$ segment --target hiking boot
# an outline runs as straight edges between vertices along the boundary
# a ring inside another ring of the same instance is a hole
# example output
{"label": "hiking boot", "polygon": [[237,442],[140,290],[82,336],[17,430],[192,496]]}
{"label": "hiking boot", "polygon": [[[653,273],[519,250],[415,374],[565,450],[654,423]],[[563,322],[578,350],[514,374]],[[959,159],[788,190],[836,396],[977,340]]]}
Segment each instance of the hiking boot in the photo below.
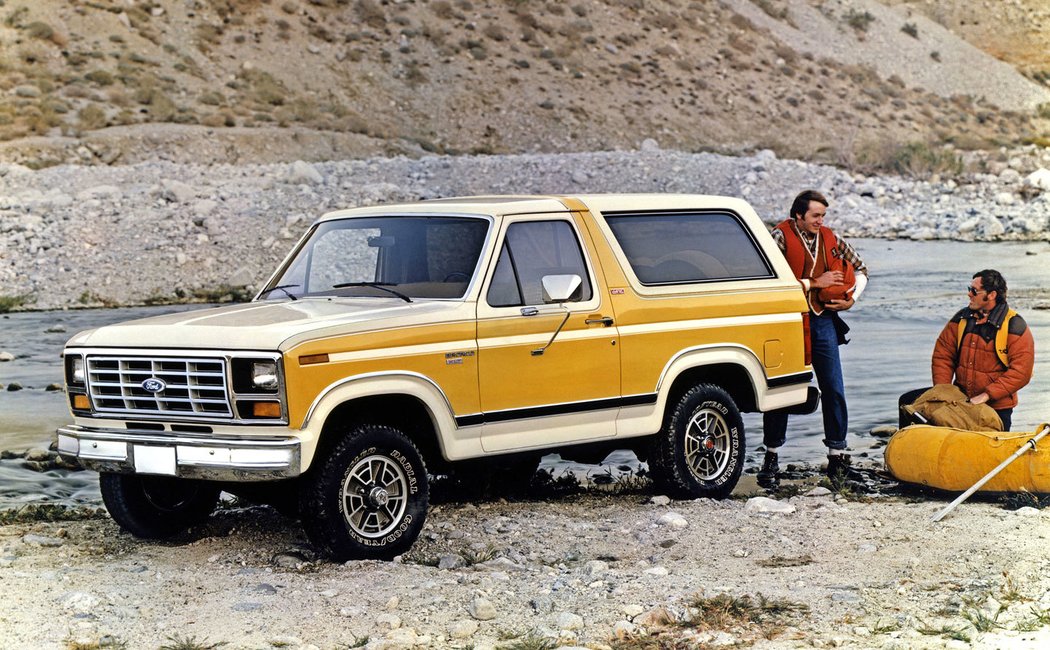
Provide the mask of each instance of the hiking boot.
{"label": "hiking boot", "polygon": [[762,466],[757,475],[757,482],[759,486],[768,489],[773,489],[777,488],[779,483],[778,474],[780,470],[778,460],[778,453],[766,451]]}
{"label": "hiking boot", "polygon": [[844,454],[828,455],[828,465],[826,473],[829,478],[832,482],[844,480],[850,472],[851,464],[851,457]]}

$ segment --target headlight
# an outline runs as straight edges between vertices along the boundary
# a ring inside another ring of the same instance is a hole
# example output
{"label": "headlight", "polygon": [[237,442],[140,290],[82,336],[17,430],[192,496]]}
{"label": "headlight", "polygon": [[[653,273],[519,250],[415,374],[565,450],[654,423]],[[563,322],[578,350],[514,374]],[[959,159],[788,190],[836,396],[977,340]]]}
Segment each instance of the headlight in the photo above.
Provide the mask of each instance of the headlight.
{"label": "headlight", "polygon": [[68,385],[84,386],[86,377],[84,357],[78,354],[72,354],[67,356],[65,361],[66,371],[66,381]]}
{"label": "headlight", "polygon": [[253,361],[251,367],[251,376],[252,386],[257,389],[267,391],[272,391],[278,389],[277,367],[275,361],[267,361]]}

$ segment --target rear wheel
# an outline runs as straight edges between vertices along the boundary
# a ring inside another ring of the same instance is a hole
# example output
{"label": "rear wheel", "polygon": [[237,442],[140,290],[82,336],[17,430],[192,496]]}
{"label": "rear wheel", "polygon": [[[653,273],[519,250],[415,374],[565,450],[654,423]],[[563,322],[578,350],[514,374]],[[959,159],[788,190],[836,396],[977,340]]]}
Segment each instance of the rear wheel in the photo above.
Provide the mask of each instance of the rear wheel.
{"label": "rear wheel", "polygon": [[100,473],[100,488],[104,503],[112,518],[125,530],[137,537],[151,539],[161,539],[170,537],[206,520],[214,509],[220,492],[216,485],[203,481],[162,476],[108,473]]}
{"label": "rear wheel", "polygon": [[427,474],[421,455],[411,441],[400,431],[389,426],[364,425],[353,428],[324,458],[315,459],[315,467],[302,485],[300,507],[302,524],[310,540],[328,556],[338,561],[353,559],[391,559],[409,549],[423,527],[429,498]]}
{"label": "rear wheel", "polygon": [[710,384],[701,384],[690,389],[679,401],[669,416],[663,429],[653,442],[649,458],[650,471],[656,484],[676,498],[724,498],[730,494],[742,473],[745,445],[744,427],[740,413],[730,395],[720,387]]}

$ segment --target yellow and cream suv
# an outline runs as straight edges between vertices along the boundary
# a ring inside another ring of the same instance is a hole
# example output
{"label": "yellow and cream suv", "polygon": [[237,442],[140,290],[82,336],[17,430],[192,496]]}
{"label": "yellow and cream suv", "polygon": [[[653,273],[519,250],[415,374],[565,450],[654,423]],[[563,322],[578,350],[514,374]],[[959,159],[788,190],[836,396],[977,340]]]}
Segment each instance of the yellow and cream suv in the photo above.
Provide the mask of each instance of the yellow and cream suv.
{"label": "yellow and cream suv", "polygon": [[545,452],[596,463],[613,449],[631,449],[647,462],[656,485],[677,498],[726,497],[740,477],[746,451],[741,411],[807,410],[817,403],[803,334],[808,307],[801,288],[764,226],[746,202],[726,197],[676,195],[597,195],[572,197],[473,197],[330,212],[316,222],[251,303],[152,317],[78,333],[63,350],[67,390],[75,423],[57,430],[59,452],[99,471],[104,504],[122,528],[141,538],[170,537],[208,517],[221,490],[294,505],[310,540],[332,558],[391,558],[409,548],[425,523],[430,475],[496,472],[501,483],[530,476]]}

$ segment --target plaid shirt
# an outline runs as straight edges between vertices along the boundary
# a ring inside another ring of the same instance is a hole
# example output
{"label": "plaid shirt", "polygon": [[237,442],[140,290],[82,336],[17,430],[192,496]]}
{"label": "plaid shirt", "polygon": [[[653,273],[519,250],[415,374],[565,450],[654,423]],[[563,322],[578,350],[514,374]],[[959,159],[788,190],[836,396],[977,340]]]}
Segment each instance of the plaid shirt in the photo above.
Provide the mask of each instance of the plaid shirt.
{"label": "plaid shirt", "polygon": [[[851,264],[854,268],[855,272],[868,276],[868,271],[866,266],[854,248],[845,240],[835,233],[836,241],[835,248],[840,254],[843,259]],[[775,228],[770,232],[782,254],[786,254],[786,243],[784,237],[784,233],[779,229]],[[815,248],[816,240],[816,236],[804,231],[796,229],[800,233],[806,246],[813,252]]]}

